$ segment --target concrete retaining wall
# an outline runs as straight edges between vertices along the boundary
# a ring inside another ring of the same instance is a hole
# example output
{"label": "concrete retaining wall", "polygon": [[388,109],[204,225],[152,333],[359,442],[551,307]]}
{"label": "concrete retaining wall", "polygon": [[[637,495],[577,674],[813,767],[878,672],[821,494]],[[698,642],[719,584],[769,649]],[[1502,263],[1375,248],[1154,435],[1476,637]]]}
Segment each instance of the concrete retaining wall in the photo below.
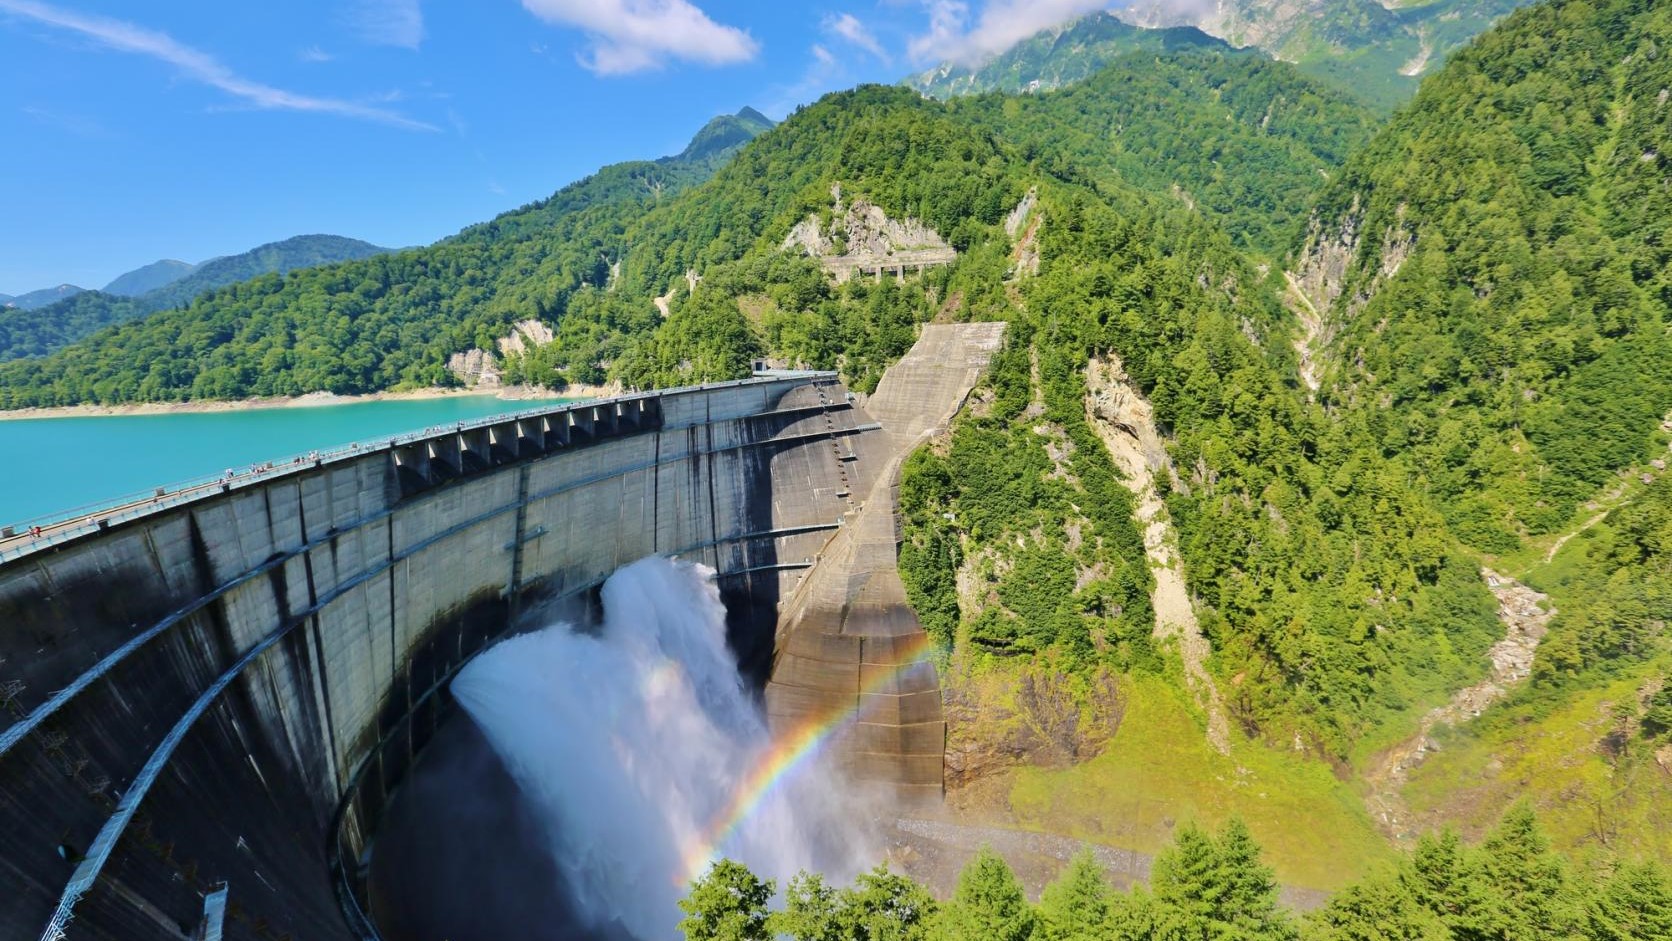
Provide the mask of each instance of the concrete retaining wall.
{"label": "concrete retaining wall", "polygon": [[748,670],[764,683],[777,607],[846,513],[884,438],[829,376],[803,374],[586,404],[512,421],[489,421],[244,482],[0,564],[0,819],[0,938],[40,937],[58,912],[72,912],[71,938],[192,938],[204,925],[205,895],[226,884],[225,937],[343,939],[364,933],[350,918],[357,874],[382,807],[447,707],[444,683],[462,663],[540,604],[588,604],[600,581],[620,565],[652,553],[678,554],[717,568],[733,614],[733,640]]}

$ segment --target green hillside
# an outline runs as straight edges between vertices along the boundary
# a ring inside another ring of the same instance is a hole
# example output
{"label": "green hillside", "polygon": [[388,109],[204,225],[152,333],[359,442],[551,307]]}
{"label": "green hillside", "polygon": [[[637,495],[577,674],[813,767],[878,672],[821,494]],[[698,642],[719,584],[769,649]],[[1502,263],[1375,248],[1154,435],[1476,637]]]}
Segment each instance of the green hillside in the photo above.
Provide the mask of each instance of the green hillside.
{"label": "green hillside", "polygon": [[[1672,346],[1667,339],[1672,220],[1664,157],[1672,143],[1662,91],[1672,84],[1672,62],[1656,51],[1672,40],[1672,13],[1649,2],[1545,3],[1521,12],[1457,57],[1378,138],[1356,156],[1319,205],[1320,226],[1297,260],[1326,326],[1324,402],[1364,423],[1387,457],[1418,477],[1469,542],[1489,551],[1510,551],[1520,539],[1554,531],[1618,469],[1644,458],[1661,438],[1657,425],[1672,408]],[[1340,279],[1317,276],[1338,259],[1347,263]]]}
{"label": "green hillside", "polygon": [[[337,236],[317,235],[297,237],[257,247],[246,253],[214,259],[194,267],[175,262],[160,262],[121,276],[103,291],[80,291],[50,304],[0,314],[0,361],[47,355],[106,327],[137,319],[157,311],[182,306],[201,294],[262,275],[370,257],[387,251],[366,242]],[[141,293],[129,294],[139,288],[159,281],[163,283]]]}
{"label": "green hillside", "polygon": [[990,95],[954,101],[954,112],[970,115],[1026,152],[1049,153],[1057,165],[1102,181],[1118,180],[1147,192],[1172,195],[1222,227],[1240,247],[1265,256],[1282,256],[1294,241],[1323,186],[1353,151],[1367,142],[1378,124],[1369,111],[1346,95],[1305,77],[1291,65],[1220,48],[1169,54],[1141,52],[1119,55],[1081,84],[1025,98]]}
{"label": "green hillside", "polygon": [[[202,280],[301,258],[312,260],[349,242],[307,237],[209,263],[163,291],[176,310],[101,296],[27,321],[0,314],[0,350],[15,356],[38,356],[83,336],[87,340],[50,356],[0,366],[0,404],[5,407],[86,402],[169,401],[331,391],[341,393],[451,383],[444,361],[451,352],[477,345],[488,346],[516,320],[545,317],[577,291],[609,282],[612,252],[619,255],[621,230],[644,211],[705,179],[737,148],[694,147],[694,157],[616,164],[543,200],[475,226],[430,247],[387,253],[361,242],[345,245],[362,260],[262,275],[251,280],[211,286]],[[602,379],[596,364],[612,355],[604,344],[631,324],[611,323],[596,333],[578,325],[563,344],[578,379]],[[745,116],[715,119],[697,137],[712,144],[759,125]],[[641,327],[655,311],[637,311]]]}
{"label": "green hillside", "polygon": [[[1584,898],[1664,892],[1664,876],[1621,861],[1672,853],[1665,840],[1671,549],[1662,419],[1672,408],[1672,185],[1668,179],[1672,9],[1646,0],[1550,0],[1512,15],[1456,55],[1386,124],[1292,65],[1202,44],[1113,54],[1100,71],[1060,91],[928,99],[906,88],[869,86],[830,95],[769,129],[749,110],[711,123],[679,158],[621,164],[432,246],[223,285],[178,308],[106,329],[49,355],[0,365],[0,406],[360,392],[455,383],[447,357],[495,345],[518,321],[541,320],[557,340],[503,363],[507,381],[662,386],[744,376],[757,356],[839,371],[854,391],[868,392],[927,320],[1006,320],[1007,343],[954,427],[908,460],[901,480],[901,573],[962,706],[948,735],[973,742],[1026,707],[1025,697],[987,692],[1013,679],[1073,713],[1105,693],[1117,715],[1097,758],[1066,767],[1028,767],[990,782],[1003,821],[1158,851],[1181,819],[1247,819],[1283,879],[1325,890],[1356,883],[1303,929],[1314,938],[1634,937]],[[1367,804],[1375,760],[1461,689],[1495,675],[1487,654],[1506,632],[1483,564],[1545,591],[1557,612],[1530,668],[1481,719],[1433,731],[1442,748],[1394,788],[1420,819],[1463,825],[1479,848],[1438,836],[1400,855]],[[910,278],[836,282],[793,234],[809,231],[844,252],[846,216],[862,203],[957,258]],[[1313,25],[1338,38],[1417,14],[1470,23],[1445,1]],[[1119,937],[1293,937],[1296,929],[1170,935],[1154,925]],[[1448,908],[1437,892],[1457,878],[1493,888]],[[1572,871],[1512,802],[1532,802]]]}
{"label": "green hillside", "polygon": [[143,296],[147,307],[157,310],[181,306],[204,292],[268,274],[282,274],[293,270],[362,259],[389,251],[361,240],[331,235],[303,235],[259,246],[247,252],[205,261],[189,274]]}

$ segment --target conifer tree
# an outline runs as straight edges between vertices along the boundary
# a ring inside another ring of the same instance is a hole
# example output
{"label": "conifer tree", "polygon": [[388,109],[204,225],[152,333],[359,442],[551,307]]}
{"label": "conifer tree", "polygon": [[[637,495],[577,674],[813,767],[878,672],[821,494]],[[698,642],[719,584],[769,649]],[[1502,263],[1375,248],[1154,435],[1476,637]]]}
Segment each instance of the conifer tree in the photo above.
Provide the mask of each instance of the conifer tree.
{"label": "conifer tree", "polygon": [[1672,939],[1672,883],[1663,867],[1650,863],[1621,865],[1591,891],[1586,907],[1586,934],[1595,941],[1626,941],[1630,939]]}
{"label": "conifer tree", "polygon": [[1109,936],[1112,892],[1097,861],[1089,849],[1084,849],[1073,858],[1067,868],[1043,892],[1039,906],[1043,937],[1049,941],[1102,941]]}
{"label": "conifer tree", "polygon": [[1453,936],[1439,916],[1418,902],[1407,884],[1394,873],[1378,875],[1337,892],[1325,907],[1312,915],[1303,935],[1307,941],[1452,941]]}
{"label": "conifer tree", "polygon": [[944,911],[940,925],[941,935],[947,941],[981,938],[985,941],[1028,941],[1035,936],[1037,918],[1025,895],[1022,885],[1006,862],[989,848],[984,848],[963,867],[953,899]]}
{"label": "conifer tree", "polygon": [[1218,860],[1212,837],[1192,823],[1184,826],[1175,837],[1173,845],[1157,855],[1152,869],[1152,887],[1156,904],[1156,927],[1159,936],[1170,938],[1206,938],[1223,890],[1217,879]]}
{"label": "conifer tree", "polygon": [[1152,876],[1155,895],[1155,931],[1157,938],[1186,941],[1226,938],[1277,941],[1296,935],[1286,913],[1277,904],[1277,888],[1272,871],[1259,860],[1259,848],[1240,820],[1233,819],[1214,837],[1189,824],[1176,837],[1174,846],[1157,856]]}
{"label": "conifer tree", "polygon": [[1523,802],[1513,807],[1479,847],[1481,870],[1491,891],[1490,897],[1493,927],[1508,936],[1532,939],[1555,939],[1575,936],[1579,926],[1579,913],[1573,897],[1572,885],[1562,859],[1551,851],[1530,806]]}
{"label": "conifer tree", "polygon": [[1234,816],[1218,832],[1216,843],[1219,859],[1218,870],[1225,886],[1219,917],[1245,931],[1260,936],[1280,937],[1288,927],[1286,917],[1278,905],[1278,887],[1273,870],[1261,861],[1259,847],[1240,818]]}

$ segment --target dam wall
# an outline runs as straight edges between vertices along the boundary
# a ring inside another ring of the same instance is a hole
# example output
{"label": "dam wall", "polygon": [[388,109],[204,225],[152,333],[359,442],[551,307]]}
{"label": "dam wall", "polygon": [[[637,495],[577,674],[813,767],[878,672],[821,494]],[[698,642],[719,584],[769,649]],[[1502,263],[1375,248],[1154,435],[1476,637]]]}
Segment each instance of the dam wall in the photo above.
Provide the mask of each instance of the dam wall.
{"label": "dam wall", "polygon": [[657,552],[703,562],[717,570],[742,668],[763,685],[770,667],[778,605],[884,472],[889,439],[829,374],[796,374],[571,405],[294,461],[178,497],[68,523],[45,538],[0,554],[0,898],[0,937],[332,939],[376,937],[364,915],[363,874],[381,811],[450,705],[445,684],[466,660],[505,633],[596,604],[596,589],[617,566]]}
{"label": "dam wall", "polygon": [[781,607],[772,667],[764,698],[769,721],[779,734],[807,727],[838,727],[830,753],[849,779],[887,787],[901,803],[938,801],[944,794],[943,770],[946,729],[939,678],[929,653],[930,641],[911,606],[897,566],[901,534],[898,497],[902,466],[914,449],[947,428],[981,378],[1004,339],[1004,323],[927,324],[911,350],[889,369],[864,407],[885,429],[869,463],[864,501],[824,547],[817,564]]}

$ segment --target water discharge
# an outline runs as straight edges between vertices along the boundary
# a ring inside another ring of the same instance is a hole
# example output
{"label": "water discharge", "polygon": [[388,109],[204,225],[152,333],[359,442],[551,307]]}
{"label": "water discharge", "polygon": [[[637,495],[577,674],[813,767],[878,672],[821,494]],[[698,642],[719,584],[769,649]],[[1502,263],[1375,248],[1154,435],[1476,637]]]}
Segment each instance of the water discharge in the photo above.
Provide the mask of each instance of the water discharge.
{"label": "water discharge", "polygon": [[757,702],[745,687],[726,643],[724,611],[711,569],[653,557],[619,569],[602,588],[604,619],[598,630],[583,633],[564,623],[503,641],[468,664],[451,685],[457,700],[478,725],[544,826],[553,857],[582,918],[600,927],[615,923],[642,941],[674,938],[692,860],[724,855],[744,862],[759,874],[783,881],[804,868],[844,881],[876,858],[868,845],[866,816],[852,790],[814,761],[777,780],[733,827],[726,820],[759,768],[773,763],[773,742]]}

